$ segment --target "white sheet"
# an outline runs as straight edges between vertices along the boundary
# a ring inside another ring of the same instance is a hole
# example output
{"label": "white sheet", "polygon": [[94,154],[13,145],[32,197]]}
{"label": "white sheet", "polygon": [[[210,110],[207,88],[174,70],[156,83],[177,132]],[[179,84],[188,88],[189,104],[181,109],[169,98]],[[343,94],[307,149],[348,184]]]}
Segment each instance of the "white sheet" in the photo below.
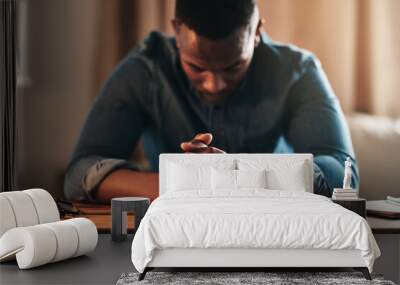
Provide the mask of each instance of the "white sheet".
{"label": "white sheet", "polygon": [[358,249],[371,273],[374,261],[380,254],[379,248],[365,219],[350,211],[334,203],[325,197],[305,192],[268,190],[262,189],[248,189],[239,191],[222,191],[219,197],[203,195],[199,196],[197,191],[185,191],[185,196],[177,195],[172,192],[161,196],[154,201],[143,219],[134,238],[132,246],[132,261],[136,269],[141,273],[152,259],[154,249],[177,248],[278,248],[325,249]]}

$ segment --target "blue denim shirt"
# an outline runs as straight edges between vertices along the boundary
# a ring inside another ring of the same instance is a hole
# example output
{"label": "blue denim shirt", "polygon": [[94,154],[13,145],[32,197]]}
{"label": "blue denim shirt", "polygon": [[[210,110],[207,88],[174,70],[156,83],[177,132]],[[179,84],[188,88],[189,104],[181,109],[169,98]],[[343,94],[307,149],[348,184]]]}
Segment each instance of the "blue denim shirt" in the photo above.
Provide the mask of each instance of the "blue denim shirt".
{"label": "blue denim shirt", "polygon": [[221,103],[212,105],[202,102],[181,67],[175,40],[153,31],[146,40],[128,54],[113,72],[95,101],[83,127],[67,171],[65,182],[65,196],[71,199],[94,199],[96,189],[105,177],[116,169],[125,168],[144,170],[128,160],[139,139],[143,136],[145,152],[151,166],[150,171],[158,171],[158,157],[160,153],[181,153],[180,143],[192,139],[197,133],[210,132],[214,137],[212,145],[230,153],[261,153],[290,152],[314,154],[314,193],[331,196],[332,188],[342,186],[345,158],[350,157],[353,163],[353,187],[358,188],[358,171],[348,127],[337,99],[317,59],[311,53],[293,46],[274,42],[263,33],[261,44],[256,47],[250,67],[245,77],[233,93]]}

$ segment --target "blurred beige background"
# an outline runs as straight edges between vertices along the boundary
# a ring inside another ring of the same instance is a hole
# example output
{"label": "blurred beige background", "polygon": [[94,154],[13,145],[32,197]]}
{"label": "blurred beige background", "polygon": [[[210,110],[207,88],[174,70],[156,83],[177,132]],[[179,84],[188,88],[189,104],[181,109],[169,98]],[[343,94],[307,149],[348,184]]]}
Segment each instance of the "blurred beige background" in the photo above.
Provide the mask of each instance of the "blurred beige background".
{"label": "blurred beige background", "polygon": [[[114,67],[127,51],[154,29],[171,34],[170,20],[174,13],[174,0],[38,0],[32,1],[18,0],[20,42],[20,56],[23,78],[18,83],[18,142],[18,188],[43,187],[57,196],[62,196],[62,184],[64,172],[85,117],[102,84]],[[345,112],[350,118],[357,112],[386,118],[393,130],[395,139],[391,144],[400,150],[400,140],[396,141],[400,132],[400,97],[400,32],[400,19],[395,12],[400,11],[400,1],[396,0],[258,0],[261,14],[266,20],[265,30],[275,40],[289,42],[312,51],[319,57]],[[381,178],[368,181],[371,170],[363,170],[368,185],[377,188]],[[378,188],[366,194],[367,198],[385,198]],[[393,167],[398,167],[399,154],[396,150],[388,157],[395,157]],[[352,127],[360,134],[360,126],[352,123]],[[393,183],[393,194],[399,188]],[[368,125],[375,129],[374,124],[362,122]],[[378,146],[383,146],[380,140]]]}

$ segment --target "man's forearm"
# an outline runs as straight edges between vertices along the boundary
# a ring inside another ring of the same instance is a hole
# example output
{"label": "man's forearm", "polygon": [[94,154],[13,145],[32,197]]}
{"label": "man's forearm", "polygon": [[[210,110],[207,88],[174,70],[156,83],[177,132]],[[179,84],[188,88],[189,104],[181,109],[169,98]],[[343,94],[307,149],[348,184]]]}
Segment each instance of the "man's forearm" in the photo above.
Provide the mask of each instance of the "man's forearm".
{"label": "man's forearm", "polygon": [[113,172],[105,178],[99,186],[96,195],[96,199],[101,202],[108,202],[115,197],[130,196],[147,197],[153,200],[158,197],[159,189],[159,177],[158,173],[142,172],[125,169],[120,169]]}

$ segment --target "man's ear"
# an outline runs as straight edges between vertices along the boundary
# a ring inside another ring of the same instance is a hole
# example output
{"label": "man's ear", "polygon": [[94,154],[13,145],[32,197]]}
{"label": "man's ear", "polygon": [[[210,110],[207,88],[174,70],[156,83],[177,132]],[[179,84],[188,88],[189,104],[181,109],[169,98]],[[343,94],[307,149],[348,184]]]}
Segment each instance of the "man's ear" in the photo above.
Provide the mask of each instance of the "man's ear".
{"label": "man's ear", "polygon": [[174,32],[176,40],[177,46],[179,49],[179,35],[180,33],[181,23],[180,21],[176,19],[172,19],[171,22]]}
{"label": "man's ear", "polygon": [[261,34],[265,21],[265,19],[263,18],[261,18],[258,23],[256,28],[255,35],[255,46],[258,46],[259,42],[260,44],[261,38]]}
{"label": "man's ear", "polygon": [[174,32],[176,36],[179,34],[180,30],[181,23],[180,21],[176,19],[172,19],[171,22]]}

